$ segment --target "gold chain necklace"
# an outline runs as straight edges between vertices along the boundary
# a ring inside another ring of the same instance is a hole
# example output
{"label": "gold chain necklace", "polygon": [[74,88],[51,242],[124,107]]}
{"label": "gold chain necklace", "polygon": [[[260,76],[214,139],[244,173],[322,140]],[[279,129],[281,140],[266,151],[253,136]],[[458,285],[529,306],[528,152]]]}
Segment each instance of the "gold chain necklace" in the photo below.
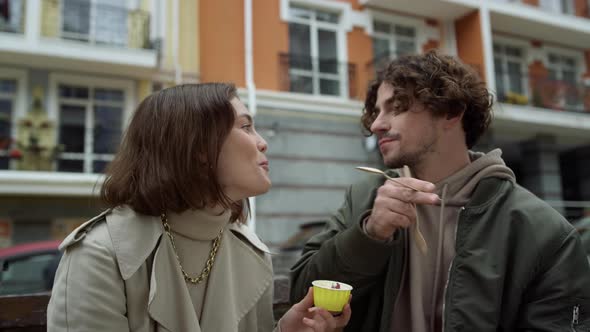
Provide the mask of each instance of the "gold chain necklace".
{"label": "gold chain necklace", "polygon": [[219,247],[224,228],[222,228],[217,236],[213,241],[213,245],[208,258],[206,262],[206,266],[198,276],[194,277],[189,276],[182,266],[171,230],[170,226],[168,223],[167,218],[164,212],[161,216],[161,220],[163,224],[165,231],[170,239],[174,252],[179,264],[180,268],[185,280],[193,284],[198,284],[208,277],[210,273],[213,264]]}

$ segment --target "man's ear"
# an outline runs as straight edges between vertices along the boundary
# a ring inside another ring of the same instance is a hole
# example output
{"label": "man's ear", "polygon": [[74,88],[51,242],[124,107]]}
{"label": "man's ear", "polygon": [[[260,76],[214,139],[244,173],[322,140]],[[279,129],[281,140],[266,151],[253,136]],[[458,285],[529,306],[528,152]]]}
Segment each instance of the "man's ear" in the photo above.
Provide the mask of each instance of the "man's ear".
{"label": "man's ear", "polygon": [[456,115],[447,115],[445,119],[444,120],[444,129],[450,129],[458,125],[461,125],[464,112],[461,112]]}

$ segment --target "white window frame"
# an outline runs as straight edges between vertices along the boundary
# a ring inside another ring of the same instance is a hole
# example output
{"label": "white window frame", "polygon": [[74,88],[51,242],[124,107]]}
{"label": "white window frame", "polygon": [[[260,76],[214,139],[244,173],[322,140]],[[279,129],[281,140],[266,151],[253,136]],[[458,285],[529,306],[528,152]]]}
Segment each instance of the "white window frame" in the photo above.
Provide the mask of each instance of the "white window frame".
{"label": "white window frame", "polygon": [[[418,35],[419,29],[414,25],[409,25],[400,23],[395,21],[387,20],[382,20],[373,18],[373,25],[377,22],[388,24],[395,29],[396,26],[407,28],[412,28],[415,34],[414,39],[406,36],[400,36],[394,33],[396,32],[386,33],[374,31],[373,30],[372,39],[386,39],[389,43],[389,55],[392,60],[397,56],[397,40],[413,41],[415,45],[414,49],[414,53],[418,54],[421,53],[419,49],[419,41]],[[378,56],[375,53],[374,56]]]}
{"label": "white window frame", "polygon": [[[88,40],[84,41],[80,40],[79,42],[83,42],[92,45],[96,45],[96,18],[97,6],[102,4],[100,0],[90,0],[89,21],[89,25]],[[77,40],[64,37],[63,25],[64,21],[64,0],[59,0],[58,9],[58,29],[59,37],[64,40],[79,41]],[[134,8],[139,8],[139,1],[135,0],[128,0],[125,6],[120,6],[127,9],[127,15],[126,19],[128,19],[128,11]],[[129,35],[128,22],[126,22],[126,28],[127,38]],[[129,42],[127,39],[123,46],[128,48]],[[67,33],[66,36],[70,34],[75,37],[75,35],[71,33]],[[156,12],[152,12],[151,15]],[[47,1],[45,0],[39,0],[42,1]]]}
{"label": "white window frame", "polygon": [[415,49],[416,54],[422,54],[422,47],[430,40],[434,40],[441,41],[441,32],[439,28],[430,26],[427,25],[424,19],[413,17],[400,15],[374,10],[368,10],[370,23],[367,28],[367,34],[373,38],[382,34],[374,31],[374,25],[376,21],[401,26],[414,28],[416,34],[415,39],[416,51]]}
{"label": "white window frame", "polygon": [[[494,36],[493,39],[492,44],[498,44],[503,47],[507,46],[520,49],[523,55],[519,58],[507,55],[504,53],[501,54],[501,60],[504,67],[507,68],[507,61],[518,62],[521,64],[522,75],[521,88],[527,98],[530,98],[529,76],[528,67],[530,62],[529,59],[529,47],[526,42],[516,41],[501,37]],[[500,79],[503,80],[504,87],[509,87],[509,79],[507,75],[502,75],[502,77],[496,77],[496,81]],[[492,50],[494,61],[497,56],[495,52]],[[495,91],[496,95],[500,91]],[[509,91],[502,91],[505,93]],[[493,88],[496,89],[497,85]]]}
{"label": "white window frame", "polygon": [[[348,56],[347,45],[347,37],[346,33],[352,29],[351,11],[352,11],[350,4],[324,0],[281,0],[281,18],[288,23],[296,23],[309,25],[311,34],[310,38],[312,63],[313,71],[297,70],[293,72],[301,76],[305,76],[311,73],[313,78],[313,95],[321,96],[327,98],[349,98]],[[319,51],[318,52],[317,31],[319,28],[336,32],[337,56],[338,68],[339,72],[337,75],[325,74],[320,74],[317,62]],[[311,10],[316,10],[330,12],[336,14],[339,18],[338,23],[320,22],[322,21],[304,19],[291,15],[290,6],[296,6]],[[319,78],[326,78],[333,79],[337,77],[340,83],[340,96],[324,95],[319,93]]]}
{"label": "white window frame", "polygon": [[[545,65],[548,70],[553,68],[549,60],[549,54],[551,54],[573,58],[576,62],[575,74],[576,80],[576,85],[582,85],[583,79],[583,75],[587,70],[586,66],[586,62],[582,51],[577,51],[569,49],[566,49],[555,47],[548,46],[544,48],[545,52]],[[582,101],[579,105],[566,105],[572,107],[578,107],[582,110],[584,106]],[[563,78],[559,76],[558,80],[563,80]],[[558,69],[562,68],[560,65]]]}
{"label": "white window frame", "polygon": [[[16,80],[16,93],[14,97],[11,131],[11,138],[15,140],[17,133],[17,126],[18,120],[26,115],[27,111],[27,100],[28,78],[27,71],[25,70],[10,68],[0,67],[0,79],[11,80]],[[9,169],[13,169],[13,161],[11,160],[9,164]],[[6,156],[6,151],[0,151],[0,156]]]}
{"label": "white window frame", "polygon": [[[123,90],[124,95],[121,133],[127,126],[135,104],[135,81],[127,80],[71,75],[56,73],[51,73],[49,77],[49,91],[48,116],[56,125],[56,130],[59,130],[59,87],[61,85],[74,85],[86,87],[92,90],[97,88],[114,89]],[[85,144],[83,153],[61,153],[60,159],[65,159],[80,160],[80,154],[83,154],[83,173],[92,174],[93,161],[111,161],[115,155],[90,153],[93,146],[93,137],[92,132],[94,128],[93,116],[87,116],[85,126]],[[86,107],[86,114],[92,114],[92,108],[90,107],[93,103],[91,94],[87,102],[80,102],[80,104]],[[59,140],[59,132],[56,132],[56,140]]]}
{"label": "white window frame", "polygon": [[[575,15],[575,0],[541,0],[539,3],[540,8],[561,14],[568,15]],[[564,9],[563,1],[567,1],[569,2]]]}

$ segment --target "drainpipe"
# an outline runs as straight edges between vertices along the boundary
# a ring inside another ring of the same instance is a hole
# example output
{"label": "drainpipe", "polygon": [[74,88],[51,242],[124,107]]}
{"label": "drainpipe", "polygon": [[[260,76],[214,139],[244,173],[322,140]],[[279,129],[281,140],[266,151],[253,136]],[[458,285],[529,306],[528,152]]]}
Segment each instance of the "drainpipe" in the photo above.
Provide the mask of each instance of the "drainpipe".
{"label": "drainpipe", "polygon": [[173,0],[173,21],[172,25],[173,33],[172,40],[173,52],[173,56],[175,76],[175,84],[177,85],[182,83],[182,69],[179,60],[179,27],[180,23],[179,16],[179,0]]}
{"label": "drainpipe", "polygon": [[[257,111],[256,102],[256,89],[253,76],[253,55],[252,12],[252,0],[244,0],[244,15],[245,47],[245,71],[246,85],[248,96],[248,107],[253,117],[255,116]],[[251,212],[249,225],[252,231],[256,232],[256,201],[255,197],[250,197],[250,206]]]}

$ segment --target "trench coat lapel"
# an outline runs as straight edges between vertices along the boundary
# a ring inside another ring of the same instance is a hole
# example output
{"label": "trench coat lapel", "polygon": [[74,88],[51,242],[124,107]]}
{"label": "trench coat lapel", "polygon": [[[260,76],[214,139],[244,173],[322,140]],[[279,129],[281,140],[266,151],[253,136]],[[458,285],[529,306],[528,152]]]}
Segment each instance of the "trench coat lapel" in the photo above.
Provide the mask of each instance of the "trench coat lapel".
{"label": "trench coat lapel", "polygon": [[188,331],[201,332],[198,319],[184,279],[177,263],[177,259],[169,242],[165,236],[162,236],[160,244],[157,249],[154,258],[151,275],[148,310],[150,317],[167,330],[173,332],[179,332]]}
{"label": "trench coat lapel", "polygon": [[[225,232],[219,250],[219,259],[215,261],[209,280],[208,288],[204,302],[201,325],[203,331],[237,331],[239,323],[246,314],[253,308],[264,293],[272,283],[272,267],[269,261],[264,259],[263,251],[268,253],[268,248],[257,239],[239,226],[231,225],[229,231]],[[254,249],[232,232],[235,232],[250,242],[256,249]]]}

